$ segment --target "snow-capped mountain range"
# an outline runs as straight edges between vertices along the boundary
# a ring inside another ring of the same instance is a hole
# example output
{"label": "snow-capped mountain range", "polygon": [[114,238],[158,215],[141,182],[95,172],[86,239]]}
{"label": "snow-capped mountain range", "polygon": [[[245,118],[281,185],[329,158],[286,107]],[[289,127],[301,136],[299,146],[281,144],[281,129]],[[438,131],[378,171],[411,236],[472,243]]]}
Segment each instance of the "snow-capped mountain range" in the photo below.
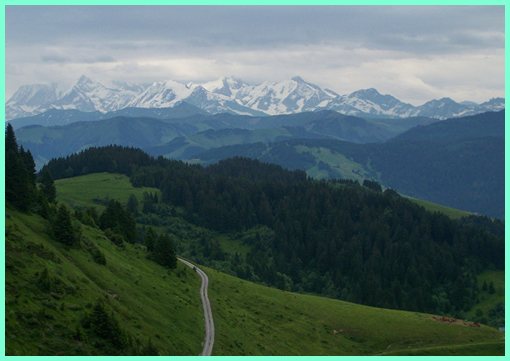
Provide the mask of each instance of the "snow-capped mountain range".
{"label": "snow-capped mountain range", "polygon": [[329,109],[348,115],[365,116],[402,117],[421,116],[432,117],[442,119],[504,109],[504,98],[495,98],[483,103],[466,102],[458,103],[449,98],[434,99],[420,106],[415,106],[401,101],[393,96],[380,94],[375,88],[359,90],[347,95],[341,95],[308,82],[297,76],[285,81],[267,81],[253,85],[232,77],[226,77],[213,81],[200,84],[194,83],[184,83],[172,80],[157,82],[150,84],[135,84],[118,81],[109,87],[82,75],[68,91],[60,92],[56,84],[38,84],[21,86],[6,103],[6,116],[7,120],[38,114],[51,109],[76,109],[82,111],[110,112],[130,107],[141,108],[165,108],[172,107],[181,102],[186,102],[210,113],[231,113],[249,115],[269,115],[288,114]]}

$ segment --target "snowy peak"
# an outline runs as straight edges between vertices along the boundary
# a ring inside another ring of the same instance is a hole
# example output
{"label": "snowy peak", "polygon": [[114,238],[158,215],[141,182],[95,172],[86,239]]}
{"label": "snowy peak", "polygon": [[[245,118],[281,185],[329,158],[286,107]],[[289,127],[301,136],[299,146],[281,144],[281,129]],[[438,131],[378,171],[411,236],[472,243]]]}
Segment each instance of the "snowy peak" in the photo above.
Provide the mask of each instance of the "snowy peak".
{"label": "snowy peak", "polygon": [[425,103],[421,106],[417,108],[420,110],[418,115],[423,116],[437,118],[445,118],[461,116],[473,114],[474,106],[467,106],[456,102],[452,99],[448,97],[444,97],[439,99],[435,99]]}
{"label": "snowy peak", "polygon": [[367,89],[362,89],[349,94],[349,97],[355,97],[370,100],[374,100],[379,99],[384,96],[375,89],[376,88],[369,88]]}
{"label": "snowy peak", "polygon": [[105,87],[102,83],[94,81],[83,74],[72,87],[59,99],[49,107],[59,109],[75,109],[85,111],[95,111],[106,112],[120,109],[126,106],[128,101],[137,93],[120,89],[110,88]]}
{"label": "snowy peak", "polygon": [[151,84],[139,84],[122,81],[114,80],[112,83],[113,87],[117,89],[132,92],[137,94],[142,92]]}
{"label": "snowy peak", "polygon": [[480,107],[484,109],[495,111],[497,111],[501,110],[505,108],[505,100],[506,99],[502,98],[497,97],[499,98],[491,98],[490,100],[480,104]]}
{"label": "snowy peak", "polygon": [[237,98],[239,102],[249,107],[266,113],[271,115],[280,114],[286,114],[307,111],[313,111],[320,108],[324,108],[337,95],[326,92],[316,85],[306,82],[300,77],[295,76],[289,80],[277,81],[266,81],[261,84],[247,87],[238,92]]}
{"label": "snowy peak", "polygon": [[250,84],[234,77],[230,76],[203,83],[181,82],[173,80],[159,81],[149,84],[136,84],[123,81],[114,81],[107,86],[82,74],[70,89],[63,93],[58,93],[56,85],[37,84],[21,86],[6,104],[6,115],[8,119],[38,114],[50,109],[75,109],[83,111],[99,111],[104,113],[129,108],[168,108],[186,102],[210,113],[231,113],[260,116],[266,115],[289,114],[310,111],[330,110],[349,115],[387,117],[397,117],[424,116],[442,119],[504,109],[504,98],[495,98],[481,104],[470,102],[457,103],[450,98],[444,98],[432,100],[420,106],[415,106],[403,102],[391,95],[381,93],[374,88],[362,89],[346,95],[340,95],[333,91],[309,82],[298,76],[278,81],[266,81],[256,84]]}
{"label": "snowy peak", "polygon": [[357,109],[364,109],[365,112],[372,114],[378,114],[392,116],[410,116],[414,110],[414,108],[411,104],[404,103],[392,96],[387,94],[382,94],[374,88],[370,88],[366,89],[362,89],[354,92],[348,95],[346,102]]}
{"label": "snowy peak", "polygon": [[[95,84],[91,79],[84,75],[81,75],[79,79],[77,81],[75,86],[79,87],[83,87],[94,86],[96,83]],[[97,83],[97,84],[101,84],[99,83]]]}
{"label": "snowy peak", "polygon": [[173,106],[187,97],[191,94],[195,85],[189,84],[185,84],[172,80],[168,80],[161,82],[154,82],[142,92],[134,97],[128,104],[129,107],[154,108],[164,108]]}
{"label": "snowy peak", "polygon": [[201,85],[208,91],[213,93],[220,94],[224,95],[228,97],[235,97],[238,91],[244,87],[248,86],[248,84],[239,79],[229,76],[230,77],[225,77],[209,82],[208,82]]}
{"label": "snowy peak", "polygon": [[56,84],[34,84],[30,85],[24,85],[19,88],[11,97],[6,104],[12,104],[32,106],[37,106],[55,101],[58,97],[57,87]]}
{"label": "snowy peak", "polygon": [[6,103],[6,119],[12,119],[18,117],[22,117],[40,113],[39,108],[56,101],[60,97],[60,93],[58,92],[56,84],[32,84],[30,85],[23,85],[14,93]]}
{"label": "snowy peak", "polygon": [[437,105],[442,106],[455,105],[459,105],[461,104],[457,103],[452,99],[448,97],[444,97],[439,99],[434,99],[425,103],[424,104],[423,106]]}

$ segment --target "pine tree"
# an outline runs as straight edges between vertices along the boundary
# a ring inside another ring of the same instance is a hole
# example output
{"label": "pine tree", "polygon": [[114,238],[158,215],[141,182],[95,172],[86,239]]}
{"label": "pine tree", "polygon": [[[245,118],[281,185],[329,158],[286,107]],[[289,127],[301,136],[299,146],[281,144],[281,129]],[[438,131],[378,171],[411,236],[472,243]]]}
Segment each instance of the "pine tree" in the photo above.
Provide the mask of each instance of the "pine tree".
{"label": "pine tree", "polygon": [[488,293],[490,294],[494,294],[495,292],[495,290],[494,283],[491,281],[488,286]]}
{"label": "pine tree", "polygon": [[6,201],[21,210],[27,210],[30,205],[30,191],[28,175],[24,163],[19,154],[9,149],[6,153],[6,171],[5,175],[6,191]]}
{"label": "pine tree", "polygon": [[159,356],[159,352],[157,348],[153,344],[151,339],[149,339],[147,343],[147,344],[144,345],[141,350],[141,355],[146,356]]}
{"label": "pine tree", "polygon": [[488,286],[486,281],[484,280],[482,287],[482,291],[487,292],[488,290]]}
{"label": "pine tree", "polygon": [[126,207],[129,212],[134,215],[137,215],[138,213],[138,201],[136,197],[132,194],[131,194],[128,200]]}
{"label": "pine tree", "polygon": [[18,153],[19,149],[18,148],[17,142],[13,128],[11,124],[9,123],[6,128],[5,142],[6,152],[11,151],[15,152],[13,153]]}
{"label": "pine tree", "polygon": [[176,255],[172,239],[167,235],[160,235],[157,239],[154,245],[154,250],[153,254],[156,262],[166,267],[171,268],[175,268],[177,263]]}
{"label": "pine tree", "polygon": [[19,152],[24,163],[26,168],[30,183],[35,185],[36,178],[35,163],[32,155],[30,151],[31,150],[26,150],[26,152],[22,145],[21,147],[20,145],[20,150]]}
{"label": "pine tree", "polygon": [[149,227],[145,235],[145,237],[144,242],[147,249],[147,251],[152,253],[154,251],[154,247],[155,243],[157,240],[157,236],[152,227]]}
{"label": "pine tree", "polygon": [[27,210],[36,202],[37,198],[35,183],[35,165],[31,153],[18,146],[12,125],[8,124],[5,136],[5,159],[6,163],[5,167],[6,201],[15,207],[21,210]]}
{"label": "pine tree", "polygon": [[101,229],[105,230],[109,228],[114,232],[120,234],[125,240],[129,242],[133,242],[136,238],[136,223],[134,219],[130,213],[125,210],[121,204],[117,201],[111,200],[105,210],[101,215],[99,219],[99,224]]}
{"label": "pine tree", "polygon": [[48,200],[50,202],[54,202],[56,198],[56,190],[53,179],[48,169],[49,168],[44,167],[41,172],[40,176],[41,190]]}
{"label": "pine tree", "polygon": [[117,347],[124,348],[125,344],[125,338],[123,333],[118,322],[112,314],[107,312],[102,302],[101,301],[97,301],[91,313],[88,318],[87,322],[92,330],[95,334],[103,339],[110,341],[112,345]]}
{"label": "pine tree", "polygon": [[72,223],[70,214],[68,210],[64,205],[60,205],[58,209],[56,217],[53,223],[53,230],[55,238],[60,242],[70,246],[76,244],[78,240],[75,234]]}

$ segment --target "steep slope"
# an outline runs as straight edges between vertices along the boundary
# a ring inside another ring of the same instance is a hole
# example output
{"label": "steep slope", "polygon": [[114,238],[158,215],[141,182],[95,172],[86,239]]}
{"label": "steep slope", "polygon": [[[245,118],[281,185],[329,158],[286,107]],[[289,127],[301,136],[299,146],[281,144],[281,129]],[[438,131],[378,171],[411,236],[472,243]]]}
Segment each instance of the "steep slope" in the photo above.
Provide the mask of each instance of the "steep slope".
{"label": "steep slope", "polygon": [[[107,240],[99,229],[82,225],[81,248],[68,248],[52,238],[47,221],[37,215],[30,215],[7,209],[6,232],[6,355],[101,355],[106,351],[99,346],[102,341],[88,334],[83,325],[84,318],[91,313],[96,302],[102,301],[107,309],[119,323],[122,330],[145,345],[150,341],[161,354],[197,355],[200,351],[203,338],[203,326],[200,301],[198,296],[199,278],[183,264],[175,270],[169,271],[146,258],[145,251],[138,245],[126,244],[122,249]],[[98,251],[106,260],[105,266],[95,262],[94,256]],[[48,280],[48,287],[44,289],[42,279]],[[122,355],[123,349],[116,350]]]}

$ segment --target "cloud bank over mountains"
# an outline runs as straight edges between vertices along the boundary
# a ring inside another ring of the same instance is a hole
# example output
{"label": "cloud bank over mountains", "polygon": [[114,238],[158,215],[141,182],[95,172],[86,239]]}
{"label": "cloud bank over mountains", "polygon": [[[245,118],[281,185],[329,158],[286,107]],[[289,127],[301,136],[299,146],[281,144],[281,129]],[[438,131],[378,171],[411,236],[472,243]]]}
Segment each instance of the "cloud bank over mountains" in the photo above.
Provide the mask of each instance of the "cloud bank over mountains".
{"label": "cloud bank over mountains", "polygon": [[374,87],[416,106],[434,98],[450,97],[458,101],[467,100],[479,102],[504,95],[504,6],[442,6],[438,7],[360,6],[295,7],[273,6],[269,7],[227,6],[203,7],[169,6],[160,7],[100,6],[25,7],[7,6],[6,11],[6,93],[8,98],[23,84],[56,82],[70,88],[79,74],[87,74],[100,79],[107,84],[118,78],[135,83],[150,83],[166,79],[201,83],[230,73],[251,83],[260,83],[267,79],[283,81],[297,74],[312,82],[341,94],[348,94],[356,90]]}

